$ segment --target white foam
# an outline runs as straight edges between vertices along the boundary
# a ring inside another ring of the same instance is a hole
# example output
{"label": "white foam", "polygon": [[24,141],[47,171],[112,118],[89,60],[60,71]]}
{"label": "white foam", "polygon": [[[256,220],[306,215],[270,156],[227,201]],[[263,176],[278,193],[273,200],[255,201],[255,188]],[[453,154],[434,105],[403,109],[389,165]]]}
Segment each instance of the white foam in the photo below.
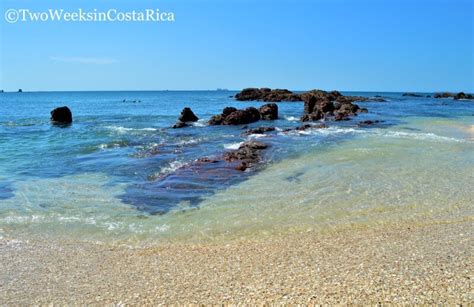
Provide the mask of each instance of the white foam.
{"label": "white foam", "polygon": [[298,117],[292,116],[284,116],[284,119],[288,121],[299,121],[300,119]]}
{"label": "white foam", "polygon": [[157,131],[157,128],[148,127],[146,128],[133,128],[118,126],[106,126],[107,129],[120,133],[124,133],[134,131]]}
{"label": "white foam", "polygon": [[199,143],[202,139],[200,138],[195,139],[181,140],[177,142],[176,145],[181,146],[186,145]]}
{"label": "white foam", "polygon": [[166,166],[160,169],[160,171],[155,175],[159,175],[157,177],[161,176],[162,175],[171,173],[186,165],[187,165],[187,163],[182,161],[172,161]]}
{"label": "white foam", "polygon": [[393,131],[385,129],[373,128],[369,129],[365,128],[356,128],[334,127],[328,127],[330,128],[318,129],[318,128],[299,131],[292,131],[289,133],[279,133],[279,135],[320,135],[324,136],[337,135],[342,135],[347,134],[369,136],[376,136],[392,138],[400,138],[430,141],[455,142],[466,142],[466,140],[443,136],[438,135],[433,133],[419,133],[415,132]]}
{"label": "white foam", "polygon": [[158,232],[162,232],[160,233],[167,232],[170,228],[170,226],[166,224],[162,225],[160,225],[155,227],[155,230]]}
{"label": "white foam", "polygon": [[414,139],[419,140],[438,141],[459,142],[465,142],[465,140],[442,136],[432,133],[414,133],[410,132],[394,131],[386,131],[380,134],[387,137],[402,138]]}
{"label": "white foam", "polygon": [[207,126],[207,121],[202,119],[200,120],[199,120],[196,122],[191,123],[192,126],[199,127],[203,127]]}
{"label": "white foam", "polygon": [[262,134],[250,134],[249,136],[248,134],[248,139],[257,138],[262,138],[269,137],[268,135]]}
{"label": "white foam", "polygon": [[245,142],[237,142],[239,143],[225,144],[224,147],[225,149],[232,150],[236,150]]}

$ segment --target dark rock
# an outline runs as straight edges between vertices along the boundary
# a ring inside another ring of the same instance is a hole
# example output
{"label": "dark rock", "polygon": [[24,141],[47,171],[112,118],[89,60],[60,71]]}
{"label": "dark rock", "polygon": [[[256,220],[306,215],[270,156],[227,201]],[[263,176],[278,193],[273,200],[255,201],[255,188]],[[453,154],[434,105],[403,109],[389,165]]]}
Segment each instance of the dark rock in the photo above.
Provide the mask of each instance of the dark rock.
{"label": "dark rock", "polygon": [[231,107],[225,107],[222,113],[223,114],[212,116],[209,121],[209,125],[236,125],[247,124],[252,123],[257,121],[261,118],[259,110],[253,107],[249,107],[245,109],[241,110]]}
{"label": "dark rock", "polygon": [[224,117],[221,115],[216,115],[212,116],[208,123],[210,125],[221,125],[223,121]]}
{"label": "dark rock", "polygon": [[55,109],[51,112],[51,120],[53,123],[64,124],[72,123],[72,113],[68,107],[67,106],[63,106]]}
{"label": "dark rock", "polygon": [[335,109],[334,103],[329,100],[322,99],[324,100],[319,100],[317,103],[317,108],[324,113],[333,112]]}
{"label": "dark rock", "polygon": [[271,104],[266,104],[260,107],[259,111],[261,116],[261,119],[264,120],[274,120],[278,119],[278,108],[277,104],[273,103],[269,103]]}
{"label": "dark rock", "polygon": [[336,112],[335,115],[334,119],[335,121],[348,120],[350,119],[348,114],[339,112]]}
{"label": "dark rock", "polygon": [[194,122],[198,121],[198,118],[189,107],[184,107],[177,121],[172,127],[173,128],[181,128],[190,126],[186,123],[190,122]]}
{"label": "dark rock", "polygon": [[[268,88],[248,88],[243,90],[234,97],[238,100],[251,100],[274,101],[304,101],[304,113],[300,120],[305,121],[312,121],[324,119],[330,119],[341,120],[349,119],[350,116],[355,116],[359,112],[364,113],[368,110],[364,108],[362,109],[356,104],[353,103],[356,101],[385,101],[385,99],[378,97],[371,98],[359,96],[343,96],[340,92],[336,91],[327,92],[322,90],[312,90],[299,94],[295,94],[285,89],[278,89],[272,90]],[[260,110],[262,119],[276,118],[269,110],[268,111],[266,106],[262,106]],[[221,122],[225,125],[225,118],[212,119],[212,122]],[[272,114],[268,117],[267,114]]]}
{"label": "dark rock", "polygon": [[179,121],[179,120],[171,127],[174,128],[181,128],[189,126],[188,124],[182,121]]}
{"label": "dark rock", "polygon": [[238,110],[233,112],[226,116],[222,123],[224,125],[236,125],[247,124],[255,122],[259,120],[260,120],[260,113],[257,109],[253,107],[250,107],[243,110]]}
{"label": "dark rock", "polygon": [[441,93],[436,93],[434,94],[434,98],[454,98],[455,100],[464,99],[474,99],[474,95],[468,94],[463,93],[465,92],[460,92],[456,94],[448,92],[443,92]]}
{"label": "dark rock", "polygon": [[308,114],[304,114],[301,118],[301,121],[314,121],[319,120],[324,118],[324,114],[321,111],[317,110],[313,112]]}
{"label": "dark rock", "polygon": [[262,95],[262,91],[260,89],[256,88],[247,88],[245,89],[244,89],[239,93],[235,95],[235,98],[240,101],[244,101],[257,100],[261,99]]}
{"label": "dark rock", "polygon": [[299,131],[303,131],[309,129],[319,129],[328,128],[328,126],[324,124],[314,125],[309,124],[305,124],[305,125],[300,126],[295,129],[295,130]]}
{"label": "dark rock", "polygon": [[292,93],[292,92],[286,89],[276,89],[272,90],[268,88],[246,88],[239,93],[235,95],[235,98],[240,101],[250,101],[254,100],[259,101],[273,102],[288,101],[301,101],[300,95]]}
{"label": "dark rock", "polygon": [[198,121],[199,118],[197,117],[189,107],[185,107],[182,111],[180,116],[178,119],[179,121],[184,122],[194,122]]}
{"label": "dark rock", "polygon": [[223,109],[222,116],[225,117],[236,111],[237,111],[237,109],[233,107],[227,107]]}
{"label": "dark rock", "polygon": [[442,93],[436,93],[434,94],[434,98],[448,98],[453,97],[456,95],[453,93],[448,92],[444,92]]}
{"label": "dark rock", "polygon": [[359,124],[357,125],[362,127],[371,125],[383,122],[384,121],[376,120],[364,120],[366,121],[362,121],[358,123]]}
{"label": "dark rock", "polygon": [[[351,96],[345,96],[336,91],[328,92],[320,90],[313,90],[300,94],[304,102],[304,114],[301,118],[302,121],[313,121],[323,119],[345,120],[350,118],[348,116],[355,116],[360,109],[359,105],[353,104],[353,101],[368,101],[369,99],[365,97]],[[368,109],[364,109],[359,112],[366,112]],[[382,98],[374,98],[378,100]]]}
{"label": "dark rock", "polygon": [[245,171],[248,167],[248,166],[247,162],[244,161],[242,162],[235,167],[236,170],[241,171]]}
{"label": "dark rock", "polygon": [[350,103],[344,103],[346,104],[342,104],[338,110],[339,113],[344,113],[348,115],[353,115],[360,109],[358,105]]}
{"label": "dark rock", "polygon": [[237,161],[241,163],[235,168],[238,170],[244,170],[261,160],[261,156],[260,151],[269,147],[265,144],[257,141],[251,140],[253,141],[248,141],[240,145],[239,149],[232,151],[226,152],[224,155],[224,160],[228,162],[232,162]]}
{"label": "dark rock", "polygon": [[407,97],[422,97],[424,96],[419,94],[413,93],[406,93],[402,94],[402,96]]}
{"label": "dark rock", "polygon": [[304,97],[304,114],[309,114],[313,112],[316,105],[317,99],[317,98],[318,97],[309,95]]}
{"label": "dark rock", "polygon": [[245,135],[258,134],[265,134],[263,133],[268,132],[275,131],[275,127],[260,127],[256,128],[250,129],[244,132]]}
{"label": "dark rock", "polygon": [[217,163],[220,161],[217,159],[215,159],[207,157],[202,157],[204,158],[200,158],[195,161],[198,163]]}
{"label": "dark rock", "polygon": [[22,93],[23,92],[21,88],[20,90],[19,88],[18,93]]}
{"label": "dark rock", "polygon": [[368,113],[368,109],[366,108],[361,108],[357,110],[359,111],[357,112],[362,113]]}
{"label": "dark rock", "polygon": [[295,128],[288,128],[283,130],[283,132],[298,131],[303,131],[309,129],[317,129],[328,128],[330,127],[323,123],[315,125],[309,124],[305,124]]}
{"label": "dark rock", "polygon": [[267,102],[272,102],[291,101],[301,101],[301,97],[297,94],[293,94],[292,92],[285,89],[284,90],[276,89],[269,92],[263,94],[263,98],[259,99]]}
{"label": "dark rock", "polygon": [[468,94],[463,93],[465,92],[461,92],[457,94],[454,97],[455,100],[464,99],[474,99],[474,95]]}

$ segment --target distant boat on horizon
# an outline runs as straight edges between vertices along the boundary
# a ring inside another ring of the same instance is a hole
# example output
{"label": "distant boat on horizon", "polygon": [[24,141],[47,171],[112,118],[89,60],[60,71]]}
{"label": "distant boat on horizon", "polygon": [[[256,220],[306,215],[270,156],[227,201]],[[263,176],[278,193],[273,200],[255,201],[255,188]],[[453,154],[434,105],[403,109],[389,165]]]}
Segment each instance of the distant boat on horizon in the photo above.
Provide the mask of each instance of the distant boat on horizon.
{"label": "distant boat on horizon", "polygon": [[217,88],[216,91],[230,91],[226,88]]}

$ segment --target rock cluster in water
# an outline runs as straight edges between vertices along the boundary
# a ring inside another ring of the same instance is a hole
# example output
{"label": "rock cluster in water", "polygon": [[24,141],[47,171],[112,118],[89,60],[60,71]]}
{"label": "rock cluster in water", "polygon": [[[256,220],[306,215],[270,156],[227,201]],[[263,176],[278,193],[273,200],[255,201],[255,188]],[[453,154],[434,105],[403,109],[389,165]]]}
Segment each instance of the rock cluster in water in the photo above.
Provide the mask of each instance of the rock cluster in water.
{"label": "rock cluster in water", "polygon": [[235,125],[248,124],[262,120],[274,120],[278,118],[278,106],[273,103],[262,106],[258,109],[254,107],[250,107],[243,109],[237,109],[233,107],[228,107],[224,108],[221,114],[213,116],[209,121],[209,125]]}
{"label": "rock cluster in water", "polygon": [[253,100],[261,101],[270,102],[291,101],[302,101],[300,95],[294,93],[286,89],[280,89],[260,88],[261,89],[255,88],[246,88],[239,93],[235,95],[235,98],[240,101],[255,101]]}
{"label": "rock cluster in water", "polygon": [[[255,88],[246,88],[239,93],[234,96],[236,100],[241,101],[261,101],[270,102],[293,101],[304,101],[304,97],[309,94],[317,92],[329,93],[321,90],[312,90],[307,92],[299,93],[294,93],[286,89]],[[373,97],[371,98],[359,96],[343,96],[352,101],[371,101],[384,102],[385,100],[381,97]],[[328,94],[336,93],[342,96],[338,91],[333,91]]]}
{"label": "rock cluster in water", "polygon": [[452,98],[456,100],[463,99],[467,99],[471,100],[474,99],[474,95],[470,94],[467,94],[463,92],[456,93],[444,92],[442,93],[436,93],[434,94],[434,98]]}
{"label": "rock cluster in water", "polygon": [[350,116],[354,116],[361,112],[367,112],[367,109],[361,108],[356,104],[352,103],[355,101],[360,101],[362,97],[346,96],[337,91],[328,92],[320,90],[314,90],[301,94],[301,96],[304,102],[304,113],[300,120],[305,121],[313,121],[322,119],[347,120]]}
{"label": "rock cluster in water", "polygon": [[51,111],[51,121],[55,124],[67,124],[72,123],[73,119],[72,118],[72,113],[70,109],[66,106],[64,106],[55,109]]}

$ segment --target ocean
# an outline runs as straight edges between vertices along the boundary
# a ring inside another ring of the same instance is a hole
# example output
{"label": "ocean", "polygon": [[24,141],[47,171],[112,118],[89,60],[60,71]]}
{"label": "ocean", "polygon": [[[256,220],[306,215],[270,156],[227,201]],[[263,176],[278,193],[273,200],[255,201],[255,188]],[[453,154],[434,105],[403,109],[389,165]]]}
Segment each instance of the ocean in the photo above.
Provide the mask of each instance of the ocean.
{"label": "ocean", "polygon": [[[0,93],[0,238],[45,238],[63,237],[89,241],[150,244],[175,240],[226,240],[234,238],[268,236],[291,232],[324,231],[406,222],[417,223],[463,221],[473,216],[474,203],[474,101],[463,100],[405,97],[400,93],[342,92],[346,95],[383,96],[387,102],[356,102],[370,111],[342,122],[327,121],[328,128],[284,133],[285,129],[299,126],[303,108],[303,102],[279,102],[279,120],[254,122],[247,127],[275,126],[277,131],[262,135],[245,135],[243,126],[207,126],[207,120],[227,106],[237,107],[260,106],[264,102],[241,102],[234,100],[235,91],[124,91],[120,92],[42,92]],[[222,175],[218,169],[210,169],[205,176],[190,171],[184,176],[178,173],[200,158],[218,156],[252,137],[269,145],[261,163],[251,170]],[[74,123],[67,128],[50,124],[50,110],[66,105],[73,111]],[[188,128],[171,129],[183,107],[190,107],[200,120]],[[384,122],[366,127],[357,125],[362,120],[379,120]]]}

